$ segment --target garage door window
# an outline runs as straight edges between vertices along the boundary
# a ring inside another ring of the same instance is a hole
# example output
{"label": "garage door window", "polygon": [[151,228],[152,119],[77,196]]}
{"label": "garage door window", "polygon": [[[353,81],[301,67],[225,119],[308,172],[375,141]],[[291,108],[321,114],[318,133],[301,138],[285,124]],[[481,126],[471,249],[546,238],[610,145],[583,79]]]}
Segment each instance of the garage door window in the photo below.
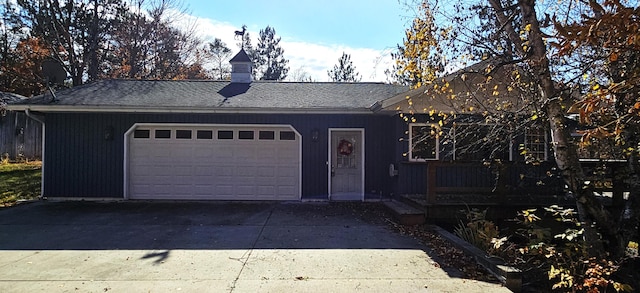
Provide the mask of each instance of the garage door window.
{"label": "garage door window", "polygon": [[262,140],[273,140],[275,139],[275,135],[274,131],[259,131],[259,139]]}
{"label": "garage door window", "polygon": [[192,137],[192,131],[190,130],[176,130],[176,138],[179,139],[191,139]]}
{"label": "garage door window", "polygon": [[134,138],[149,138],[150,136],[150,132],[151,131],[147,130],[136,129],[134,133]]}
{"label": "garage door window", "polygon": [[290,131],[281,131],[280,134],[280,140],[295,140],[296,135],[295,134],[294,132]]}
{"label": "garage door window", "polygon": [[155,130],[155,138],[158,139],[170,139],[171,137],[171,130]]}
{"label": "garage door window", "polygon": [[197,133],[197,139],[207,139],[209,140],[213,138],[212,133],[214,132],[210,130],[198,130]]}
{"label": "garage door window", "polygon": [[239,133],[238,138],[242,140],[253,140],[254,138],[254,131],[239,131]]}
{"label": "garage door window", "polygon": [[226,130],[222,131],[223,130],[219,131],[218,132],[217,138],[222,140],[227,139],[233,139],[233,131],[228,131]]}

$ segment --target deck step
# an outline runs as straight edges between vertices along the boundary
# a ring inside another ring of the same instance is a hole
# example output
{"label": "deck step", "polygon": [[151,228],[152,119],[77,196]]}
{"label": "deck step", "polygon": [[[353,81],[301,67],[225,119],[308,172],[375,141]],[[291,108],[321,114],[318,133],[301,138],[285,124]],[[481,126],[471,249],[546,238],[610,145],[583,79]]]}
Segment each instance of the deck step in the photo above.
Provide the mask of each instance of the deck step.
{"label": "deck step", "polygon": [[400,201],[393,200],[384,202],[384,204],[394,215],[400,224],[409,226],[416,225],[425,224],[425,215],[424,211],[416,208]]}

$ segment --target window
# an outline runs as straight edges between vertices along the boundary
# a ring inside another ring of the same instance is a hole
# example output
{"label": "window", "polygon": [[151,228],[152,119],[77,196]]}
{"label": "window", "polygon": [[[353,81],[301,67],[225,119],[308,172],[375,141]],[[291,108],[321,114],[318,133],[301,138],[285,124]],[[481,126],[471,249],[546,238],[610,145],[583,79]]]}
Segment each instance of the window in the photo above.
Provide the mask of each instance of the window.
{"label": "window", "polygon": [[501,127],[494,124],[466,123],[456,123],[454,126],[454,140],[453,159],[460,161],[481,161],[491,159],[509,160],[510,146],[511,146],[510,133],[505,127]]}
{"label": "window", "polygon": [[137,128],[134,132],[134,138],[149,138],[150,136],[150,130],[138,129]]}
{"label": "window", "polygon": [[233,64],[233,72],[242,73],[249,73],[249,65],[247,64]]}
{"label": "window", "polygon": [[238,138],[242,140],[253,140],[254,138],[254,131],[239,131]]}
{"label": "window", "polygon": [[532,127],[525,130],[525,137],[523,154],[527,160],[540,161],[546,161],[547,155],[547,137],[543,127]]}
{"label": "window", "polygon": [[275,139],[275,135],[274,131],[259,131],[259,139],[262,140],[273,140]]}
{"label": "window", "polygon": [[219,130],[218,133],[217,138],[222,140],[233,139],[233,131],[227,130]]}
{"label": "window", "polygon": [[280,140],[295,140],[296,134],[295,136],[295,132],[291,131],[281,131],[280,134]]}
{"label": "window", "polygon": [[433,124],[417,123],[411,123],[409,126],[409,161],[416,161],[437,160],[439,157],[439,142],[437,126]]}
{"label": "window", "polygon": [[155,130],[155,138],[158,139],[167,139],[171,138],[171,130]]}
{"label": "window", "polygon": [[198,130],[197,133],[197,139],[212,139],[213,136],[212,135],[213,132],[210,130]]}
{"label": "window", "polygon": [[192,137],[192,131],[190,130],[176,130],[176,139],[191,139]]}

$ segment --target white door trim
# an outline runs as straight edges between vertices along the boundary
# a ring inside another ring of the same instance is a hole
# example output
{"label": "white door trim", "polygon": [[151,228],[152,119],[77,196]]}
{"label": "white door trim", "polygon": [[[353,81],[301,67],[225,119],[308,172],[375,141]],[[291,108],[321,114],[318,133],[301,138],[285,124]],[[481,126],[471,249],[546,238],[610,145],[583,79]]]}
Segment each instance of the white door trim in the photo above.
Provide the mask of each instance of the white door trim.
{"label": "white door trim", "polygon": [[332,184],[331,186],[332,178],[331,170],[332,168],[332,156],[333,152],[332,141],[332,132],[337,131],[355,131],[360,132],[362,144],[361,142],[360,147],[360,154],[362,154],[361,163],[361,189],[362,191],[361,196],[361,200],[364,201],[365,199],[364,195],[365,193],[365,132],[365,128],[328,128],[328,158],[327,167],[328,189],[328,200],[331,200]]}
{"label": "white door trim", "polygon": [[124,134],[124,141],[123,145],[124,149],[123,156],[123,199],[130,199],[129,180],[129,164],[130,160],[129,147],[131,134],[139,127],[153,127],[157,126],[168,127],[250,127],[279,127],[288,128],[295,133],[298,138],[299,159],[298,168],[298,200],[301,200],[302,196],[302,158],[303,160],[302,151],[302,136],[292,125],[286,124],[226,124],[204,123],[134,123]]}

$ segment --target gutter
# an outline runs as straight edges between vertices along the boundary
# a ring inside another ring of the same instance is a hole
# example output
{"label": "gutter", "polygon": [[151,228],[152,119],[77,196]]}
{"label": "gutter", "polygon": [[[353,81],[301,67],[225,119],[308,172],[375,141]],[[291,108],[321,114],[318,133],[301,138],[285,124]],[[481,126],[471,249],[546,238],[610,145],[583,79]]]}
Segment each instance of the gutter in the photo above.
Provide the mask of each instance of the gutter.
{"label": "gutter", "polygon": [[28,109],[41,112],[78,113],[174,113],[218,114],[372,114],[370,107],[354,108],[247,108],[243,107],[233,108],[209,108],[187,107],[148,107],[126,106],[98,106],[66,105],[57,105],[53,106],[36,104],[28,105],[13,104],[8,106],[8,110],[21,111],[25,111]]}
{"label": "gutter", "polygon": [[45,124],[44,119],[38,117],[33,114],[30,110],[30,108],[26,108],[25,111],[26,116],[27,116],[32,119],[44,125]]}
{"label": "gutter", "polygon": [[39,197],[40,199],[44,199],[45,189],[45,180],[44,182],[45,174],[45,121],[44,117],[39,117],[31,112],[29,108],[26,108],[25,111],[26,116],[42,124],[42,132],[41,163],[42,161],[41,170],[41,193]]}

